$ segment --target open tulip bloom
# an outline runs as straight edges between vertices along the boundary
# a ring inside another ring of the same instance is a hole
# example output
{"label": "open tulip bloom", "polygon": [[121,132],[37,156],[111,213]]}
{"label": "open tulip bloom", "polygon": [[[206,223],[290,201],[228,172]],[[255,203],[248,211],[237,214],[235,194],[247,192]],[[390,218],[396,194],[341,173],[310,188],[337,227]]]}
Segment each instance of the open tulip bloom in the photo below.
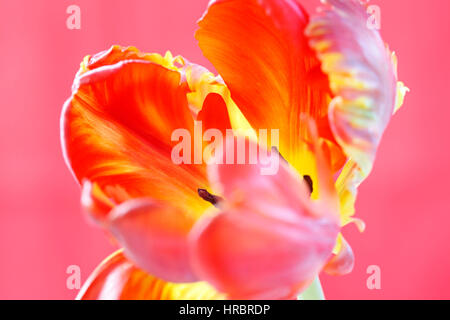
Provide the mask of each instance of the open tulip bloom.
{"label": "open tulip bloom", "polygon": [[[407,89],[397,78],[396,58],[381,38],[378,31],[368,26],[367,4],[359,0],[326,0],[316,14],[308,14],[298,0],[218,0],[211,2],[202,18],[195,36],[204,55],[218,71],[219,77],[180,56],[141,53],[137,48],[116,46],[84,59],[74,81],[71,97],[65,103],[61,119],[61,139],[66,162],[82,188],[81,204],[91,219],[107,232],[122,249],[107,258],[91,275],[79,293],[78,299],[297,299],[319,299],[323,297],[317,275],[322,271],[335,275],[350,273],[355,260],[351,248],[340,232],[342,227],[354,221],[362,232],[365,223],[353,217],[357,187],[370,173],[382,135],[392,115],[401,105]],[[251,158],[244,150],[257,150],[257,160]],[[270,172],[267,160],[277,166]]]}

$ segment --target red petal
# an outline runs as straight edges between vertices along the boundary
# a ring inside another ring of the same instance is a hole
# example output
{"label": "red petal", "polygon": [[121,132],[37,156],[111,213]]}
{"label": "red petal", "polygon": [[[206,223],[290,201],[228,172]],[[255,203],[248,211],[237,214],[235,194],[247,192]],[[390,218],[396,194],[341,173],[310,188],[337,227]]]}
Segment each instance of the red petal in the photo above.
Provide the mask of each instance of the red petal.
{"label": "red petal", "polygon": [[224,299],[225,296],[215,291],[207,284],[200,282],[185,284],[175,284],[167,282],[150,275],[138,268],[123,255],[122,251],[118,251],[106,259],[101,264],[90,276],[79,292],[77,299],[86,300],[185,300],[193,300],[202,299],[206,300],[219,299]]}
{"label": "red petal", "polygon": [[215,93],[210,93],[206,98],[204,102],[202,110],[198,113],[197,120],[202,121],[203,125],[203,130],[204,132],[210,129],[216,129],[221,131],[224,137],[226,136],[226,130],[231,129],[231,125],[228,113],[227,106],[223,98],[219,94]]}

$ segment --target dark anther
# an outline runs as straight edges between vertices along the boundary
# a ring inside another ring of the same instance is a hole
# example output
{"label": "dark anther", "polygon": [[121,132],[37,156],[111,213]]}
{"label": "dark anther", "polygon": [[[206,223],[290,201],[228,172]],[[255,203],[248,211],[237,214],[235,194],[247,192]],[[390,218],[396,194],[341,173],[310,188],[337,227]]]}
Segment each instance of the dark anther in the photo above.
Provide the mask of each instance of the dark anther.
{"label": "dark anther", "polygon": [[217,206],[222,199],[221,197],[211,194],[205,189],[200,189],[199,187],[198,191],[198,195],[203,199],[209,202],[215,206]]}
{"label": "dark anther", "polygon": [[281,159],[285,162],[287,162],[285,158],[282,156],[277,147],[273,146],[271,149],[272,153],[273,152],[279,153],[278,154],[280,158]]}
{"label": "dark anther", "polygon": [[310,176],[308,175],[304,175],[303,178],[307,185],[309,189],[310,193],[314,192],[313,191],[313,182]]}

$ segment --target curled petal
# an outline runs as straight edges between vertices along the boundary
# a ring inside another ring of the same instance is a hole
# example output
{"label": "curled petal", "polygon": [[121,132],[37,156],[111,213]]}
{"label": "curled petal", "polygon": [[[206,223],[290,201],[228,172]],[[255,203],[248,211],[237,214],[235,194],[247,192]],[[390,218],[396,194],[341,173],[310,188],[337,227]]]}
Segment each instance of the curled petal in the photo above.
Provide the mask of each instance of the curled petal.
{"label": "curled petal", "polygon": [[123,247],[127,256],[140,267],[150,273],[164,280],[176,282],[192,282],[197,279],[192,272],[189,261],[187,236],[195,221],[193,217],[174,207],[147,199],[134,199],[115,207],[109,215],[109,220],[107,226],[116,239]]}
{"label": "curled petal", "polygon": [[354,264],[354,256],[353,251],[348,243],[342,235],[343,234],[339,234],[337,242],[338,249],[336,254],[332,256],[324,267],[324,271],[331,275],[344,275],[349,273],[353,270]]}
{"label": "curled petal", "polygon": [[[395,105],[394,112],[395,113],[403,106],[405,97],[406,95],[410,90],[402,81],[397,81],[397,88],[396,101]],[[398,78],[398,60],[396,55],[394,51],[391,54],[392,63],[394,67],[396,78]]]}
{"label": "curled petal", "polygon": [[178,70],[175,64],[175,60],[169,51],[163,56],[156,53],[145,53],[141,52],[136,48],[131,46],[129,47],[125,47],[114,45],[107,50],[98,53],[93,56],[89,55],[84,58],[80,66],[80,70],[77,74],[78,77],[87,72],[101,67],[110,66],[122,61],[131,60],[146,61],[155,63],[173,71]]}
{"label": "curled petal", "polygon": [[77,299],[82,300],[208,300],[225,299],[224,295],[219,293],[207,284],[202,282],[186,284],[177,284],[166,282],[151,275],[138,268],[124,256],[123,252],[119,250],[104,260],[90,276],[79,292]]}
{"label": "curled petal", "polygon": [[395,70],[390,54],[377,31],[367,25],[368,17],[365,5],[359,0],[325,0],[327,6],[311,19],[305,34],[310,38],[309,42],[322,63],[322,70],[328,75],[332,92],[334,96],[329,108],[329,117],[331,128],[337,140],[348,156],[356,162],[364,177],[368,175],[371,170],[377,148],[383,133],[393,113],[396,100],[397,84]]}
{"label": "curled petal", "polygon": [[361,233],[365,231],[366,226],[365,222],[361,219],[357,218],[352,218],[349,223],[354,223],[359,232],[361,232]]}
{"label": "curled petal", "polygon": [[405,97],[406,95],[410,90],[408,87],[406,87],[404,83],[400,81],[398,81],[397,84],[397,90],[396,103],[394,111],[394,113],[396,112],[403,106]]}

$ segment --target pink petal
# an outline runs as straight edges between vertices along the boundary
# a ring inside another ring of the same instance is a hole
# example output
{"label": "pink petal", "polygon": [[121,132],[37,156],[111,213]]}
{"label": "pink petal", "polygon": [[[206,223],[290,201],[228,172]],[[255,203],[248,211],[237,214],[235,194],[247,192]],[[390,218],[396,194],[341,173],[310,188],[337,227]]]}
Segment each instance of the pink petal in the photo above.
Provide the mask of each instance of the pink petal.
{"label": "pink petal", "polygon": [[[224,212],[217,215],[201,219],[194,228],[191,235],[191,246],[193,268],[200,277],[210,282],[220,291],[229,294],[231,298],[244,299],[282,299],[291,298],[306,286],[318,273],[331,255],[339,230],[339,222],[334,212],[328,212],[330,208],[312,202],[305,182],[283,160],[279,159],[279,171],[272,175],[261,175],[262,164],[236,164],[210,165],[209,170],[211,177],[222,190],[227,201],[223,206]],[[255,142],[247,141],[249,148]],[[228,145],[226,152],[235,147]]]}
{"label": "pink petal", "polygon": [[194,267],[202,279],[206,279],[220,291],[228,293],[231,298],[240,299],[283,299],[290,298],[303,288],[320,270],[332,251],[339,228],[334,224],[327,221],[310,218],[305,218],[299,223],[289,223],[266,216],[262,213],[258,212],[236,210],[224,213],[204,221],[194,229],[192,240],[194,244],[193,255]]}
{"label": "pink petal", "polygon": [[127,256],[143,269],[161,279],[174,282],[188,282],[195,281],[196,277],[192,273],[189,261],[187,236],[193,225],[195,220],[177,208],[160,204],[149,199],[138,199],[128,201],[114,209],[110,214],[109,229],[123,247]]}

